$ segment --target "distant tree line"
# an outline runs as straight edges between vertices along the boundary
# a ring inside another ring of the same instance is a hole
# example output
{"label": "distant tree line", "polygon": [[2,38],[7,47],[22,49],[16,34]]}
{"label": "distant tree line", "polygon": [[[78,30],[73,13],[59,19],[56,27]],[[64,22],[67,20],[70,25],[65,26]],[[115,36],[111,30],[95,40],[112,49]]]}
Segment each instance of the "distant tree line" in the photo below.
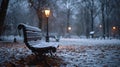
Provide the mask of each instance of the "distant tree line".
{"label": "distant tree line", "polygon": [[[65,36],[67,32],[68,33],[71,35],[75,35],[80,36],[82,35],[87,37],[88,39],[90,36],[93,37],[104,37],[102,38],[109,37],[115,35],[116,35],[120,36],[120,18],[119,20],[120,14],[120,0],[9,0],[2,0],[0,6],[0,31],[1,29],[0,35],[4,34],[9,35],[17,35],[17,31],[11,29],[16,29],[17,25],[20,23],[25,23],[31,25],[37,26],[42,29],[43,32],[47,31],[46,30],[46,18],[44,14],[44,10],[47,8],[50,8],[51,10],[51,14],[49,18],[49,29],[51,33],[56,33],[60,35]],[[70,26],[72,28],[71,31],[68,31],[68,27]],[[117,30],[113,31],[112,27],[116,27],[116,29]],[[94,30],[94,34],[95,35],[90,35],[90,32],[93,32]],[[10,29],[13,31],[12,33],[10,30]]]}

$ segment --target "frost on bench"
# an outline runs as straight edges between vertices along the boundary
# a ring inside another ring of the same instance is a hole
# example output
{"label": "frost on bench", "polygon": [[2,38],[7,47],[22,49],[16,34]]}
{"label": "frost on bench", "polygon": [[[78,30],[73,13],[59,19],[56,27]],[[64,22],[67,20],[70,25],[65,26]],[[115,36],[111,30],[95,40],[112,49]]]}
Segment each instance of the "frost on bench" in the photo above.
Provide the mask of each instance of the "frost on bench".
{"label": "frost on bench", "polygon": [[36,27],[31,26],[26,24],[21,23],[21,24],[18,25],[21,26],[19,25],[24,26],[25,27],[27,31],[34,31],[41,32],[41,29],[40,29]]}

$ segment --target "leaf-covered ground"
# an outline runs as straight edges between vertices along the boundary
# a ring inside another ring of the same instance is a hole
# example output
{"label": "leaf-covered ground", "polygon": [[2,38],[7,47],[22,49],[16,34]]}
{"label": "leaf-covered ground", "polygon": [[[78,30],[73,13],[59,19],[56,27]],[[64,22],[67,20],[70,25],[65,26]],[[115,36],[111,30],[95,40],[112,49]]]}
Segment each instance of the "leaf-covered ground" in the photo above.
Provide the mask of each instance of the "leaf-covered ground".
{"label": "leaf-covered ground", "polygon": [[58,48],[56,53],[54,57],[52,57],[49,55],[44,56],[44,59],[36,59],[35,55],[33,55],[31,51],[24,45],[26,44],[20,43],[16,43],[4,42],[0,42],[0,67],[120,67],[119,62],[120,64],[120,46],[118,45],[95,45],[87,46],[89,45],[83,46],[85,45],[62,45]]}
{"label": "leaf-covered ground", "polygon": [[62,58],[61,60],[58,56],[51,57],[50,55],[43,56],[45,57],[42,59],[37,59],[35,55],[33,54],[32,53],[25,45],[26,44],[20,43],[7,43],[3,42],[5,43],[0,43],[0,67],[16,67],[14,66],[19,67],[24,67],[28,66],[29,67],[29,66],[44,67],[56,66],[59,67],[62,62]]}

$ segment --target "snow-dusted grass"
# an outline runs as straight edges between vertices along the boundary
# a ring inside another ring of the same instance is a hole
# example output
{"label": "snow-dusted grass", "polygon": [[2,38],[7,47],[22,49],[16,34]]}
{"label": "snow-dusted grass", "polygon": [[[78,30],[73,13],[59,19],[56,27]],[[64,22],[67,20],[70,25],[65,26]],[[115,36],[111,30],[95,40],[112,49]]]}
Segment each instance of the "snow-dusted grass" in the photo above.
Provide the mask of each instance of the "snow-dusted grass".
{"label": "snow-dusted grass", "polygon": [[[120,45],[120,39],[98,39],[100,38],[96,39],[92,39],[80,38],[82,39],[78,38],[60,38],[60,42],[58,42],[60,46],[61,45],[115,45],[113,44],[118,45]],[[10,35],[12,36],[2,36],[1,38],[5,41],[14,42],[14,39],[15,37],[18,42],[23,42],[23,37],[21,36],[16,36]],[[44,41],[45,44],[45,39],[41,41],[43,41],[43,42],[39,42],[43,44]],[[50,37],[50,41],[53,41],[55,40],[52,40]],[[49,42],[51,43],[52,43],[52,42]],[[54,41],[53,44],[54,43],[55,43]]]}
{"label": "snow-dusted grass", "polygon": [[72,39],[66,38],[61,38],[59,44],[62,45],[120,45],[120,40],[116,39],[74,39],[70,38]]}
{"label": "snow-dusted grass", "polygon": [[88,46],[75,45],[73,46],[74,45],[67,46],[69,45],[65,46],[63,46],[63,45],[59,47],[58,53],[57,53],[59,57],[61,57],[64,61],[64,63],[66,63],[65,67],[119,67],[120,65],[119,66],[120,60],[120,46],[112,45],[114,46],[107,45],[101,46],[103,45],[96,46],[98,45],[94,46],[96,45]]}
{"label": "snow-dusted grass", "polygon": [[12,35],[8,36],[1,36],[0,38],[5,42],[14,42],[15,37],[16,39],[16,41],[23,41],[23,37],[21,36],[15,36]]}
{"label": "snow-dusted grass", "polygon": [[120,65],[119,66],[120,60],[120,40],[116,39],[76,39],[62,38],[59,43],[61,45],[58,50],[58,57],[59,55],[62,59],[63,57],[64,62],[66,63],[65,67],[119,67]]}
{"label": "snow-dusted grass", "polygon": [[27,48],[26,47],[23,43],[17,43],[3,42],[4,43],[0,42],[0,65],[5,62],[10,62],[15,63],[16,60],[21,60],[19,59],[24,58],[33,53]]}

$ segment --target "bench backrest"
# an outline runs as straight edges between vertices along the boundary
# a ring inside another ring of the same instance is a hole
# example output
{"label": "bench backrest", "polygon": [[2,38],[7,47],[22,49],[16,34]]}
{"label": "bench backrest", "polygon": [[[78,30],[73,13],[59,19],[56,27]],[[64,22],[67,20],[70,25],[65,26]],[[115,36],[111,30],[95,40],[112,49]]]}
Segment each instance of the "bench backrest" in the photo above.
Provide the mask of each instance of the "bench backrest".
{"label": "bench backrest", "polygon": [[24,24],[19,24],[18,26],[18,30],[21,30],[22,28],[23,32],[24,42],[27,43],[29,42],[27,41],[33,41],[40,40],[42,38],[42,34],[41,29],[40,29],[36,27],[31,26]]}

